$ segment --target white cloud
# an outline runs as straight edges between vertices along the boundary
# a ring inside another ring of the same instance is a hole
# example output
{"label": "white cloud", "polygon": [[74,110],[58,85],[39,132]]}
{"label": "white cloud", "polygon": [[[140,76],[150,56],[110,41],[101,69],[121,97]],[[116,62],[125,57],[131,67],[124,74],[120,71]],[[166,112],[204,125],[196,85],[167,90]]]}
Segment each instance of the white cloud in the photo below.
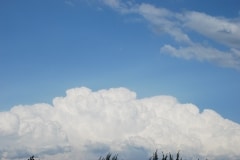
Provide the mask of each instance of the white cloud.
{"label": "white cloud", "polygon": [[45,104],[37,104],[30,106],[15,106],[8,112],[0,112],[0,156],[3,159],[14,159],[21,158],[26,159],[29,155],[34,154],[38,156],[42,159],[76,158],[77,159],[85,158],[96,159],[110,151],[117,152],[127,160],[129,156],[132,158],[139,158],[139,155],[146,156],[141,159],[146,159],[149,154],[156,149],[167,152],[177,152],[179,149],[184,156],[189,156],[198,155],[214,159],[214,157],[222,157],[234,160],[240,156],[239,152],[240,144],[240,125],[223,118],[218,114],[212,110],[205,110],[201,113],[195,104],[181,104],[174,97],[168,96],[159,96],[141,99],[137,99],[135,93],[125,88],[118,88],[106,90],[101,90],[94,92],[87,88],[83,87],[68,90],[65,97],[58,97],[53,100],[53,105]]}
{"label": "white cloud", "polygon": [[156,31],[166,33],[172,36],[176,41],[180,42],[191,43],[191,42],[187,34],[185,34],[179,26],[179,24],[175,22],[177,22],[179,21],[176,17],[175,13],[172,12],[164,8],[158,8],[152,5],[148,4],[141,4],[136,11],[137,13],[141,15],[152,25],[153,25]]}
{"label": "white cloud", "polygon": [[186,12],[183,17],[184,24],[185,26],[190,28],[201,34],[214,40],[227,46],[235,48],[240,49],[240,21],[236,21],[224,18],[214,17],[203,13],[195,12]]}
{"label": "white cloud", "polygon": [[[130,14],[136,14],[141,16],[153,27],[155,32],[164,33],[170,35],[175,41],[175,45],[186,46],[179,49],[175,49],[178,48],[167,43],[165,46],[161,47],[161,51],[168,51],[164,53],[168,53],[173,54],[177,57],[188,59],[195,59],[203,61],[208,60],[206,61],[212,62],[224,67],[228,67],[238,69],[240,69],[240,58],[239,54],[240,50],[240,23],[239,19],[230,19],[211,16],[204,13],[199,12],[191,11],[180,13],[173,12],[165,8],[161,8],[147,3],[138,4],[133,2],[129,5],[120,0],[103,0],[109,6],[114,9],[118,8],[117,12],[118,11]],[[205,46],[204,43],[210,39],[218,44],[227,49],[223,50],[214,45],[210,46]],[[193,42],[194,37],[189,31],[194,32],[202,36],[204,38],[198,42]],[[175,47],[174,53],[167,50],[171,46],[172,51]],[[187,51],[187,54],[182,52]]]}
{"label": "white cloud", "polygon": [[1,122],[0,129],[0,142],[1,140],[0,149],[0,157],[4,159],[4,158],[8,158],[12,159],[18,157],[26,156],[26,154],[37,153],[53,154],[59,150],[66,151],[70,149],[67,138],[66,134],[61,130],[61,126],[57,121],[52,120],[52,116],[54,116],[53,109],[50,105],[44,104],[37,104],[32,106],[17,106],[13,108],[8,112],[0,112],[0,118]]}
{"label": "white cloud", "polygon": [[228,67],[238,69],[240,69],[240,60],[239,51],[235,49],[232,49],[232,50],[228,52],[224,52],[210,47],[206,47],[199,44],[193,44],[193,45],[185,47],[176,48],[170,45],[166,45],[162,47],[160,51],[163,53],[166,53],[171,55],[175,57],[183,58],[188,60],[192,59],[196,59],[200,61],[206,61],[215,63],[219,65],[220,66]]}
{"label": "white cloud", "polygon": [[[228,67],[238,69],[240,69],[240,58],[239,54],[240,34],[240,22],[231,21],[223,18],[218,18],[207,15],[203,13],[195,12],[187,12],[183,14],[179,13],[175,13],[168,10],[164,8],[158,8],[152,5],[148,4],[140,4],[139,8],[137,13],[143,16],[150,24],[154,26],[155,30],[161,32],[166,33],[173,37],[178,44],[184,44],[185,47],[178,49],[167,44],[161,48],[161,52],[168,53],[177,57],[188,59],[195,59],[203,61],[207,61],[212,62],[224,67]],[[222,51],[218,49],[213,47],[206,46],[200,42],[194,42],[191,40],[191,36],[185,29],[190,29],[204,36],[224,45],[229,48],[229,51]]]}

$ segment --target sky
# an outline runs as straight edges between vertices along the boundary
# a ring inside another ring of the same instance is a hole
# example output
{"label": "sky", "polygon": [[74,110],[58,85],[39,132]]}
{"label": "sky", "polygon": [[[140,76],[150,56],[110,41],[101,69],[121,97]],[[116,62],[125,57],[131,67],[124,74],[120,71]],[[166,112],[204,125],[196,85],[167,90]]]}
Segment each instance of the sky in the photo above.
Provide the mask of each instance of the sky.
{"label": "sky", "polygon": [[[239,107],[240,99],[240,0],[213,0],[209,1],[175,0],[80,0],[0,0],[0,120],[0,139],[5,142],[0,146],[0,154],[3,159],[13,159],[20,155],[24,158],[32,153],[37,153],[40,157],[55,158],[63,152],[66,157],[74,155],[78,157],[77,151],[88,153],[94,157],[111,150],[120,152],[127,157],[132,155],[126,151],[133,151],[135,157],[140,154],[147,154],[159,147],[167,151],[188,150],[201,156],[218,157],[239,156],[240,151],[233,147],[239,141],[240,129]],[[123,125],[117,139],[115,135],[110,131],[109,136],[111,140],[106,140],[104,136],[107,132],[92,124],[100,119],[104,120],[99,126],[109,126],[110,130],[118,130],[115,126],[119,123],[131,122],[128,127]],[[180,136],[172,134],[172,139],[168,142],[164,140],[153,142],[149,139],[156,139],[160,133],[167,138],[173,132],[177,125]],[[37,131],[45,135],[46,139],[39,141]],[[36,145],[26,145],[23,149],[21,145],[34,141]],[[92,118],[100,111],[104,112],[98,117]],[[168,145],[170,144],[177,141],[178,147]],[[96,127],[96,135],[89,134]],[[111,117],[119,110],[118,117]],[[81,145],[75,143],[77,139],[81,141]],[[206,145],[212,138],[212,142],[210,146]],[[152,122],[145,119],[153,117]],[[8,149],[12,144],[17,147]],[[188,129],[182,129],[189,123]],[[71,122],[70,127],[65,119]],[[217,135],[215,140],[211,135]],[[47,130],[44,134],[40,130]],[[223,141],[219,147],[219,140]],[[161,111],[166,111],[167,116]],[[75,128],[80,123],[80,128]],[[17,139],[19,144],[14,144]],[[155,129],[163,127],[167,129]],[[136,127],[131,130],[135,123]],[[206,134],[202,133],[207,130]]]}

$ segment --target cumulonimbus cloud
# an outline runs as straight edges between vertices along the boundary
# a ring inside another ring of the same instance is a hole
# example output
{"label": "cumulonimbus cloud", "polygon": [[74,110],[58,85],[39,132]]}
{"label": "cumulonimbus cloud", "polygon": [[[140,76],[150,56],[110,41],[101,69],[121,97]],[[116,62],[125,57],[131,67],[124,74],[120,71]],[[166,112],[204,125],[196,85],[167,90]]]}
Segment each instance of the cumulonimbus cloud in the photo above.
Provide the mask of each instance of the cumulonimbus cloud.
{"label": "cumulonimbus cloud", "polygon": [[36,155],[42,159],[65,159],[73,158],[78,159],[84,158],[95,159],[109,152],[115,152],[126,158],[139,158],[139,154],[144,160],[156,149],[166,152],[177,152],[179,149],[183,155],[187,157],[196,156],[214,159],[226,158],[233,160],[237,160],[240,155],[240,125],[222,117],[214,111],[207,109],[201,112],[199,111],[198,107],[192,104],[182,104],[178,102],[176,98],[169,96],[158,96],[147,98],[137,99],[135,93],[125,88],[114,88],[106,90],[92,91],[87,87],[68,89],[65,97],[55,97],[52,105],[48,104],[37,104],[26,106],[21,105],[13,107],[10,111],[0,113],[0,157],[3,159],[25,159],[32,154]]}

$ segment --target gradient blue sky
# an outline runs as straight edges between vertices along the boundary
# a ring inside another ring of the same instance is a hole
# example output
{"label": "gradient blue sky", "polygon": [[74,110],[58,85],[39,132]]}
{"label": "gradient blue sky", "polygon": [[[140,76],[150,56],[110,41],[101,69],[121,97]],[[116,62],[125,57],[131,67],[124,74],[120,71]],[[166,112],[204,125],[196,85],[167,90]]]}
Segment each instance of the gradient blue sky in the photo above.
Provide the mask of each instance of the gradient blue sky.
{"label": "gradient blue sky", "polygon": [[[240,0],[204,0],[200,1],[186,0],[144,0],[138,1],[92,0],[88,1],[78,0],[0,0],[0,111],[5,111],[18,104],[50,103],[54,97],[65,95],[65,90],[75,87],[85,86],[94,90],[117,87],[125,87],[136,92],[139,98],[161,95],[169,95],[174,96],[182,103],[193,103],[201,109],[210,108],[216,111],[224,117],[234,121],[240,123],[240,35]],[[182,39],[185,35],[190,39]]]}

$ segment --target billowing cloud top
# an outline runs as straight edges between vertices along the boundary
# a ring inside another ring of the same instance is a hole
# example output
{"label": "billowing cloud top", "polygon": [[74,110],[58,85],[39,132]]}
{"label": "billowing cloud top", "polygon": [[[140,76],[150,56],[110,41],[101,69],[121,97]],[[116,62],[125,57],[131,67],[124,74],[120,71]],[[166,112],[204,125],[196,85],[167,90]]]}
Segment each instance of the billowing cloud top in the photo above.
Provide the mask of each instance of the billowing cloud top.
{"label": "billowing cloud top", "polygon": [[0,155],[1,159],[24,159],[33,154],[42,159],[67,159],[71,158],[76,159],[96,159],[100,156],[110,152],[117,152],[126,159],[140,158],[145,159],[156,149],[166,152],[177,152],[179,149],[184,157],[192,157],[196,156],[214,159],[238,159],[240,156],[240,125],[229,120],[223,118],[217,113],[212,110],[207,109],[202,112],[193,104],[181,104],[174,97],[168,96],[159,96],[141,99],[137,99],[135,93],[125,88],[115,88],[106,90],[92,91],[87,88],[84,87],[67,90],[65,97],[58,97],[53,100],[53,105],[47,104],[36,104],[28,106],[15,106],[9,111],[0,113]]}

